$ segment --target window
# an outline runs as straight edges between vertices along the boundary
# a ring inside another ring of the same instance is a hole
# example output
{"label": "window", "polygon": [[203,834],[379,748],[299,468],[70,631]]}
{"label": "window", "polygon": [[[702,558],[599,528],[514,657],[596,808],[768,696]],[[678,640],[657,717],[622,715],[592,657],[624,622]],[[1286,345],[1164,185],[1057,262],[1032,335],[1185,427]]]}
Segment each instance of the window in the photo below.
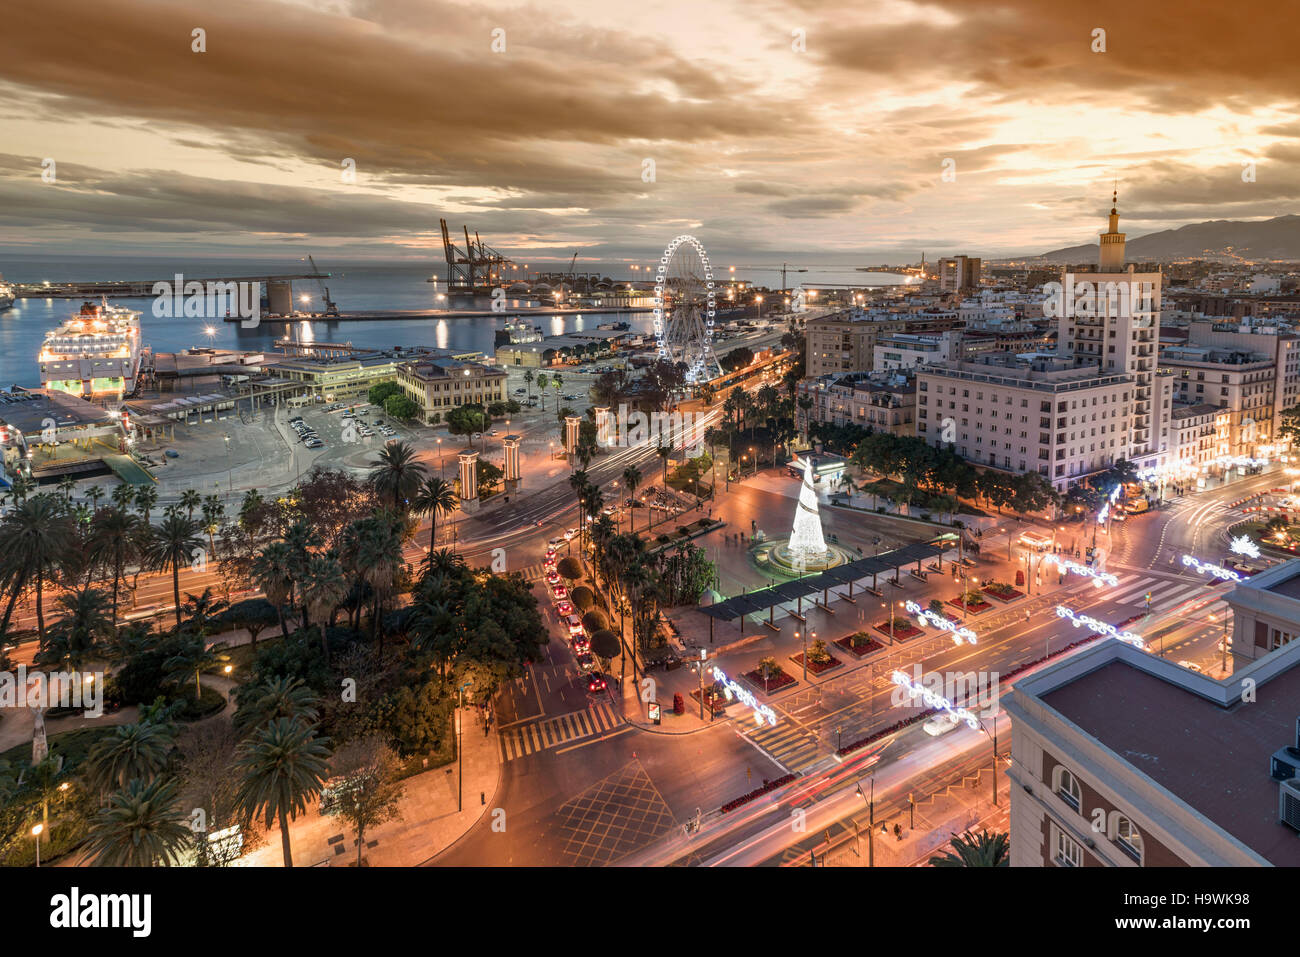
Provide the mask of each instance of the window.
{"label": "window", "polygon": [[1113,811],[1112,816],[1112,838],[1121,849],[1138,864],[1143,864],[1143,844],[1141,834],[1130,819]]}
{"label": "window", "polygon": [[1079,811],[1082,805],[1082,797],[1081,786],[1073,774],[1065,768],[1058,765],[1054,771],[1053,789],[1061,799],[1071,806],[1074,810]]}
{"label": "window", "polygon": [[1082,847],[1063,831],[1053,826],[1054,836],[1054,861],[1058,866],[1067,867],[1083,867],[1083,854]]}

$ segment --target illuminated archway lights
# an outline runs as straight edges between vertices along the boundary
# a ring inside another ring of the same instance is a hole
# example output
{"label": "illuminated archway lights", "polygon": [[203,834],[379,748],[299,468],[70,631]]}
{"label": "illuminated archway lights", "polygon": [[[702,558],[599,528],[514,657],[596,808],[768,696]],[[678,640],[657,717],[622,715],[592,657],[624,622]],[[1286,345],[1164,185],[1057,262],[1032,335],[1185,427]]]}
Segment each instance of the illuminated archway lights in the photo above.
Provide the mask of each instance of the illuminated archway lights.
{"label": "illuminated archway lights", "polygon": [[769,725],[774,727],[777,723],[776,715],[769,706],[761,704],[750,692],[728,677],[724,671],[715,665],[712,669],[712,673],[715,679],[724,686],[724,693],[727,700],[738,700],[744,705],[752,709],[754,714],[755,723],[760,726],[766,721]]}
{"label": "illuminated archway lights", "polygon": [[973,730],[979,729],[979,721],[968,709],[955,707],[949,699],[925,687],[902,672],[895,670],[891,676],[891,680],[896,684],[906,689],[911,698],[921,697],[927,706],[942,710],[965,722]]}
{"label": "illuminated archway lights", "polygon": [[1182,564],[1187,567],[1192,567],[1200,574],[1208,574],[1226,581],[1241,582],[1241,575],[1236,572],[1211,563],[1204,563],[1190,554],[1185,554],[1182,558]]}
{"label": "illuminated archway lights", "polygon": [[1079,614],[1067,607],[1058,605],[1055,613],[1061,618],[1068,618],[1075,628],[1086,626],[1093,631],[1135,646],[1141,649],[1145,649],[1145,643],[1141,637],[1131,632],[1120,632],[1116,627],[1085,614]]}
{"label": "illuminated archway lights", "polygon": [[977,635],[970,629],[960,625],[928,609],[923,608],[912,600],[905,602],[905,610],[919,618],[924,623],[928,623],[941,630],[951,634],[955,644],[959,645],[965,642],[973,645],[977,643]]}
{"label": "illuminated archway lights", "polygon": [[1046,560],[1049,564],[1054,563],[1060,567],[1063,571],[1093,578],[1097,586],[1106,585],[1113,587],[1118,585],[1118,578],[1115,574],[1099,571],[1089,566],[1084,565],[1053,555],[1047,555]]}

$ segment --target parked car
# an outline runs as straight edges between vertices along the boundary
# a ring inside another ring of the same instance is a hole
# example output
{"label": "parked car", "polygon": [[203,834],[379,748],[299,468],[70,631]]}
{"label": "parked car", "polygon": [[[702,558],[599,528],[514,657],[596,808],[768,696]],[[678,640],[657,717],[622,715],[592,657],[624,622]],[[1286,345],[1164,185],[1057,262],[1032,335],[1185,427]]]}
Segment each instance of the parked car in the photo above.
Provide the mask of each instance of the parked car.
{"label": "parked car", "polygon": [[1181,667],[1197,673],[1203,673],[1203,669],[1197,664],[1193,662],[1185,660],[1181,660],[1176,663]]}

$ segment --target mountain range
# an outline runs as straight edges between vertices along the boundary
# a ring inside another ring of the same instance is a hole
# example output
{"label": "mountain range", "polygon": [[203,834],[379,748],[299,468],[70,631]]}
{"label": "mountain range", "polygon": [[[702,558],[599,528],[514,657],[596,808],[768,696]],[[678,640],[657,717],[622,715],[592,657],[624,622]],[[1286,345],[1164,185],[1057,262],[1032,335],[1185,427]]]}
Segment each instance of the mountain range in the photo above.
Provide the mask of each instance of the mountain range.
{"label": "mountain range", "polygon": [[[1126,245],[1127,258],[1131,261],[1184,259],[1251,260],[1273,260],[1300,261],[1300,215],[1289,214],[1262,221],[1215,220],[1128,238]],[[1036,257],[1047,261],[1073,263],[1096,261],[1098,244],[1095,239],[1089,243],[1053,250]]]}

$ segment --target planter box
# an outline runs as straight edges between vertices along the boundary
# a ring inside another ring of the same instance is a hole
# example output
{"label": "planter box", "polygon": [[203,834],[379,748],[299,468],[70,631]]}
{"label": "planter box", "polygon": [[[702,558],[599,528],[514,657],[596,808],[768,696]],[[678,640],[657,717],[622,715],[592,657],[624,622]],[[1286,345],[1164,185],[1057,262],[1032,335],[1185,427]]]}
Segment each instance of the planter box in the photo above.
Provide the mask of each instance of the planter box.
{"label": "planter box", "polygon": [[[832,655],[828,661],[822,662],[814,661],[810,659],[807,664],[808,670],[813,674],[821,674],[841,665],[841,661]],[[791,661],[801,668],[803,667],[804,654],[799,653],[790,657]]]}
{"label": "planter box", "polygon": [[888,620],[875,626],[876,630],[896,641],[905,641],[917,637],[923,633],[921,629],[904,619],[896,619],[892,631]]}
{"label": "planter box", "polygon": [[795,678],[782,670],[778,675],[766,680],[759,671],[756,669],[750,672],[744,673],[743,677],[757,690],[770,694],[798,683]]}
{"label": "planter box", "polygon": [[882,644],[872,639],[867,640],[858,646],[854,646],[851,641],[851,637],[847,637],[836,640],[836,644],[858,657],[861,657],[886,647]]}
{"label": "planter box", "polygon": [[1005,593],[985,587],[981,591],[990,597],[1003,602],[1009,602],[1024,597],[1024,593],[1013,588],[1008,588]]}
{"label": "planter box", "polygon": [[977,615],[993,607],[988,601],[979,601],[965,605],[958,599],[954,599],[946,601],[946,604],[960,611],[964,607],[967,613]]}

